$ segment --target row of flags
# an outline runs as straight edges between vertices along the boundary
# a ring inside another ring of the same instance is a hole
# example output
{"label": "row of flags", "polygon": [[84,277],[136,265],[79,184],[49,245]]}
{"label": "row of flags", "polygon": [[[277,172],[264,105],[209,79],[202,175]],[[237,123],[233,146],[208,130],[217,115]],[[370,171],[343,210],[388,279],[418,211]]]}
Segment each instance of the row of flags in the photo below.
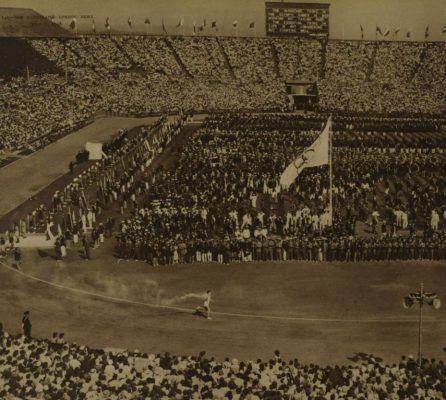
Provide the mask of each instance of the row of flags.
{"label": "row of flags", "polygon": [[[375,34],[377,38],[378,34],[383,37],[387,37],[392,33],[392,37],[397,37],[400,31],[401,31],[401,27],[398,27],[393,30],[393,33],[390,29],[382,30],[380,26],[376,25]],[[428,24],[425,29],[425,39],[429,38],[430,32],[430,28]],[[363,40],[364,36],[364,27],[360,24],[361,37]],[[411,37],[412,33],[411,31],[407,31],[406,35],[407,39]],[[443,34],[446,34],[446,24],[441,30]]]}
{"label": "row of flags", "polygon": [[[193,22],[193,30],[194,34],[198,31],[203,31],[207,26],[207,22],[205,18],[202,23],[198,27],[196,21]],[[73,18],[69,25],[73,31],[77,31],[77,19]],[[110,31],[111,29],[110,19],[108,16],[105,21],[105,28]],[[184,26],[184,18],[181,18],[174,28],[180,28]],[[215,20],[211,22],[210,27],[218,31],[217,21]],[[130,29],[133,29],[133,20],[129,16],[127,22]],[[240,25],[237,19],[232,22],[232,27],[236,28]],[[167,29],[163,18],[162,21],[162,26],[163,32],[167,33]],[[92,31],[96,33],[96,26],[94,18],[92,21]],[[249,29],[255,29],[256,25],[254,21],[249,23]],[[144,23],[146,25],[151,25],[151,21],[149,18],[145,18]]]}
{"label": "row of flags", "polygon": [[[392,32],[392,37],[397,37],[401,30],[401,27],[398,27],[393,30],[388,29],[383,30],[380,26],[376,25],[375,32],[376,38],[378,34],[382,37],[388,37]],[[196,21],[193,22],[193,33],[195,34],[204,30],[207,26],[207,22],[205,18],[198,27]],[[73,31],[77,31],[77,19],[73,18],[69,26]],[[184,26],[184,18],[180,18],[178,22],[174,27],[178,29]],[[108,16],[105,21],[105,28],[110,31],[111,29],[110,19]],[[428,24],[425,29],[425,39],[429,38],[430,34],[430,28]],[[218,30],[217,21],[215,20],[210,23],[211,28]],[[127,23],[130,29],[133,29],[133,22],[130,16],[128,18]],[[167,29],[163,18],[162,20],[162,26],[163,32],[167,34]],[[363,39],[365,30],[363,26],[359,24],[362,39]],[[234,20],[231,25],[236,29],[239,25],[238,20]],[[255,29],[256,25],[255,21],[249,23],[249,29]],[[96,27],[94,19],[92,21],[92,31],[96,33]],[[145,18],[144,23],[146,25],[151,25],[151,21],[149,18]],[[410,38],[412,34],[411,30],[406,32],[406,37]],[[446,24],[441,30],[442,34],[446,34]]]}

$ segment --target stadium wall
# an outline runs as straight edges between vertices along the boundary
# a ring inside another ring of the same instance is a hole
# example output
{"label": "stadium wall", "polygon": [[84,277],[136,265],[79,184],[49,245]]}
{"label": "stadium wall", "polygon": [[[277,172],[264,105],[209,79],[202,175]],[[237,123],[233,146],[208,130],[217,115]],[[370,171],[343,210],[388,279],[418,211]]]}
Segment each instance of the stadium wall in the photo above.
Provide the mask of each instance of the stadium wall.
{"label": "stadium wall", "polygon": [[[68,30],[73,16],[77,17],[78,33],[91,33],[93,19],[98,33],[106,32],[105,20],[108,16],[113,33],[132,33],[163,34],[162,20],[169,35],[192,34],[194,20],[198,28],[206,19],[206,25],[202,34],[232,36],[265,36],[265,0],[128,0],[124,2],[120,0],[52,0],[2,0],[2,6],[13,7],[30,7],[43,15],[52,17],[52,21]],[[300,2],[311,3],[330,3],[330,37],[336,39],[360,39],[361,35],[359,25],[364,26],[364,39],[375,39],[376,24],[384,31],[389,29],[393,32],[398,26],[401,30],[395,40],[407,40],[406,33],[411,32],[411,40],[425,40],[426,27],[429,26],[429,40],[446,40],[446,35],[441,32],[446,23],[446,1],[442,0],[316,0],[306,0]],[[217,21],[218,31],[210,27],[213,20]],[[233,28],[232,22],[238,20],[238,28]],[[249,29],[250,22],[255,22],[255,29]],[[181,27],[176,27],[182,18],[184,22]],[[132,22],[132,29],[128,24],[129,16]],[[143,22],[148,18],[150,25]]]}
{"label": "stadium wall", "polygon": [[45,37],[49,36],[66,37],[71,37],[72,33],[68,30],[66,30],[59,25],[53,22],[47,18],[41,15],[30,8],[12,8],[0,7],[0,37]]}

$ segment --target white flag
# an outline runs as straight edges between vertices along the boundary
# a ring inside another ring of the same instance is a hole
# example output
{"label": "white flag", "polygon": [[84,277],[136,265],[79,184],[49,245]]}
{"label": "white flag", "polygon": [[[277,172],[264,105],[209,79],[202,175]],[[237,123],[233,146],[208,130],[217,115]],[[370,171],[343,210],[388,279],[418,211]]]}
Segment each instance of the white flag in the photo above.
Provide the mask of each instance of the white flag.
{"label": "white flag", "polygon": [[303,169],[310,167],[314,167],[329,164],[329,138],[332,122],[331,118],[330,116],[323,131],[311,146],[305,150],[301,155],[288,166],[282,174],[280,180],[280,185],[286,188],[290,186]]}
{"label": "white flag", "polygon": [[76,30],[77,30],[77,19],[74,17],[71,22],[69,26],[70,26],[71,29]]}

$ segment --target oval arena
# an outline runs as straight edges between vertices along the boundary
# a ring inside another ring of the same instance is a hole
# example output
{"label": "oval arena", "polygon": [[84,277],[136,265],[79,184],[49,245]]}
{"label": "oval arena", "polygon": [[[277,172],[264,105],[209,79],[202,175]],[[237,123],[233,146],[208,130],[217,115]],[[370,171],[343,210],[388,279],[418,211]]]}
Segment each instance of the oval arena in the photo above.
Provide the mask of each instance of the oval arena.
{"label": "oval arena", "polygon": [[43,0],[34,4],[9,0],[0,12],[0,398],[6,400],[51,399],[163,399],[430,400],[446,398],[444,283],[446,278],[446,35],[446,8],[440,1],[428,0],[424,8],[414,2],[360,2],[354,5],[345,0],[317,3],[236,1],[130,2],[123,11],[117,1],[51,4]]}

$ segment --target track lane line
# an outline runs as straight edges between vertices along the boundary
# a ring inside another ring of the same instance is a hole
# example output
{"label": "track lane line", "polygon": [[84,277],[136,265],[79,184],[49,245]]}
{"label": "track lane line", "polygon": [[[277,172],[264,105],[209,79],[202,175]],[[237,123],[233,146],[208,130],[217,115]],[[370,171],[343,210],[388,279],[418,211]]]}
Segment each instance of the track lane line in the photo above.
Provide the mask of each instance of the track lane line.
{"label": "track lane line", "polygon": [[[191,313],[196,310],[183,307],[141,302],[97,293],[82,289],[70,287],[46,280],[26,273],[0,261],[0,265],[6,269],[28,279],[62,290],[85,295],[92,297],[114,302],[142,306],[155,309],[161,309]],[[419,319],[351,319],[329,318],[318,318],[302,317],[284,316],[226,312],[212,311],[212,315],[240,318],[262,319],[284,321],[307,322],[326,323],[328,322],[335,323],[417,323]],[[425,323],[446,323],[446,320],[424,320]]]}

